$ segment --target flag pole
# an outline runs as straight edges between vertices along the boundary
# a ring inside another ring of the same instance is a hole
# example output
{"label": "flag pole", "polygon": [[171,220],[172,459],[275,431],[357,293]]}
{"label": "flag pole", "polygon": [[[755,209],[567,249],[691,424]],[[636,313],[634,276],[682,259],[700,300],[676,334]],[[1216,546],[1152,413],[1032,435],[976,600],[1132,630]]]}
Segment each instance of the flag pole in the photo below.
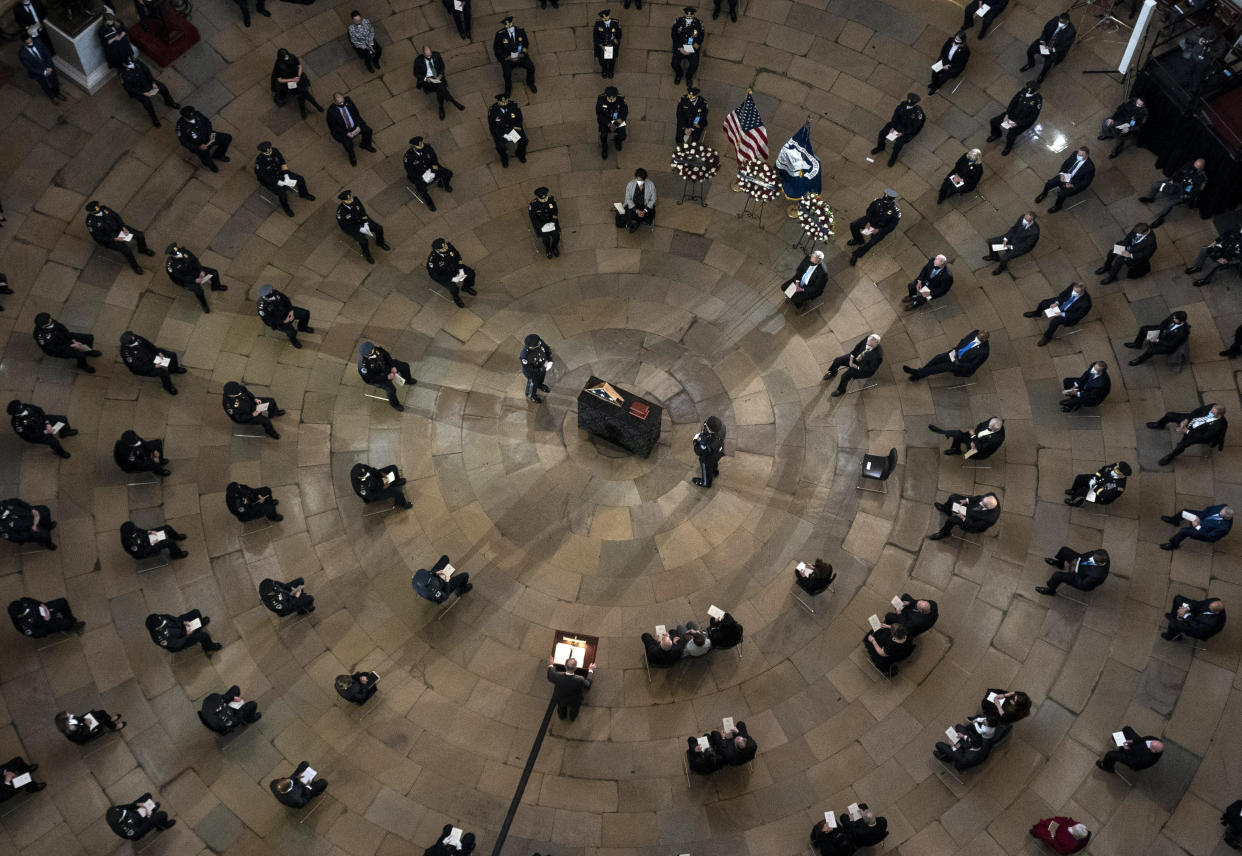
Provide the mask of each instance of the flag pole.
{"label": "flag pole", "polygon": [[[787,209],[787,215],[789,219],[797,219],[799,215],[799,202],[801,198],[793,199],[784,192],[783,183],[782,184],[782,195],[793,202]],[[804,119],[804,127],[808,127],[810,122],[811,115],[807,113]]]}
{"label": "flag pole", "polygon": [[[733,192],[742,192],[743,188],[736,176],[730,187]],[[735,161],[737,161],[738,170],[740,173],[740,161],[737,157],[737,150],[735,146]],[[748,88],[747,93],[748,96],[753,96],[753,89]]]}

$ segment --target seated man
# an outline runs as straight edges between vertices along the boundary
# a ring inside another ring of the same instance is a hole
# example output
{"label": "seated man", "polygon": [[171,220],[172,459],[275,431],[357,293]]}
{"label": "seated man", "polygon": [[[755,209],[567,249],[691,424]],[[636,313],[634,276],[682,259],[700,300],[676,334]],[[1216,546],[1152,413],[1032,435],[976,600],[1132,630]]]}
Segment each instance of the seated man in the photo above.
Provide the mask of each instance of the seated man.
{"label": "seated man", "polygon": [[1091,835],[1086,826],[1067,816],[1056,816],[1038,821],[1029,831],[1031,836],[1046,843],[1060,856],[1076,853],[1087,847]]}
{"label": "seated man", "polygon": [[301,614],[308,614],[314,611],[314,597],[304,592],[304,579],[300,577],[288,582],[281,582],[270,578],[262,580],[259,586],[259,592],[262,604],[272,612],[282,617],[296,613]]}
{"label": "seated man", "polygon": [[1065,491],[1066,497],[1065,504],[1074,507],[1081,506],[1085,501],[1101,505],[1111,504],[1124,493],[1128,477],[1133,473],[1128,462],[1118,461],[1113,464],[1103,466],[1097,472],[1090,474],[1078,474],[1071,487]]}
{"label": "seated man", "polygon": [[137,560],[146,559],[167,548],[170,559],[179,559],[188,556],[188,552],[178,548],[177,542],[184,540],[187,536],[178,532],[169,525],[148,529],[139,527],[131,521],[126,521],[120,528],[119,532],[122,545],[126,552]]}
{"label": "seated man", "polygon": [[1185,538],[1213,543],[1220,540],[1231,530],[1234,513],[1232,507],[1223,504],[1208,507],[1201,511],[1194,512],[1184,509],[1174,516],[1162,515],[1161,520],[1172,525],[1181,525],[1184,519],[1188,525],[1181,528],[1168,541],[1159,545],[1163,550],[1176,550]]}
{"label": "seated man", "polygon": [[52,520],[50,508],[43,505],[30,505],[17,497],[0,501],[0,538],[19,544],[37,543],[49,550],[56,550],[57,546],[51,541],[51,532],[58,524]]}
{"label": "seated man", "polygon": [[1224,841],[1227,845],[1236,850],[1242,849],[1242,800],[1237,800],[1230,804],[1222,813],[1220,823],[1225,826]]}
{"label": "seated man", "polygon": [[1151,271],[1150,260],[1157,248],[1156,237],[1147,223],[1138,222],[1128,234],[1109,251],[1102,265],[1093,272],[1097,275],[1106,275],[1100,284],[1108,284],[1117,280],[1124,268],[1127,279],[1140,278]]}
{"label": "seated man", "polygon": [[377,502],[391,497],[396,507],[406,509],[412,508],[412,504],[407,500],[402,489],[406,482],[395,465],[391,465],[380,470],[360,462],[351,467],[350,479],[354,492],[366,503]]}
{"label": "seated man", "polygon": [[209,693],[202,702],[199,713],[200,721],[209,729],[218,733],[227,733],[243,724],[248,724],[259,720],[263,715],[257,711],[257,702],[244,700],[240,693],[240,688],[234,685],[222,693]]}
{"label": "seated man", "polygon": [[279,408],[274,398],[255,396],[239,382],[231,381],[224,384],[222,403],[225,412],[235,424],[257,424],[262,426],[265,433],[273,439],[281,439],[272,425],[271,419],[284,415],[285,411]]}
{"label": "seated man", "polygon": [[927,537],[933,540],[939,540],[948,536],[954,526],[960,527],[964,532],[981,533],[991,527],[999,517],[998,499],[993,492],[972,497],[952,493],[944,503],[934,502],[935,508],[945,514],[946,519],[940,530]]}
{"label": "seated man", "polygon": [[876,668],[889,677],[894,677],[897,672],[896,664],[907,658],[913,653],[915,646],[909,639],[906,628],[898,621],[886,627],[882,626],[879,630],[867,633],[863,641],[864,649]]}
{"label": "seated man", "polygon": [[992,273],[995,277],[1005,272],[1009,262],[1030,252],[1038,242],[1040,235],[1040,229],[1036,221],[1036,213],[1027,211],[1005,234],[988,239],[989,252],[982,259],[999,263]]}
{"label": "seated man", "polygon": [[985,717],[969,717],[967,724],[958,724],[953,727],[959,739],[951,743],[942,741],[936,743],[933,755],[943,763],[952,764],[955,769],[961,771],[977,766],[986,760],[995,744],[998,723],[993,719]]}
{"label": "seated man", "polygon": [[[45,783],[35,781],[32,776],[28,776],[38,769],[39,764],[29,764],[20,757],[14,757],[0,766],[0,803],[7,801],[19,791],[34,793],[42,790],[46,787]],[[17,780],[26,775],[26,780],[20,784],[16,784]]]}
{"label": "seated man", "polygon": [[409,363],[392,357],[386,349],[367,341],[362,343],[359,348],[358,371],[364,382],[385,391],[391,406],[398,411],[404,411],[404,405],[399,401],[396,390],[398,383],[402,386],[416,384],[417,380],[412,377]]}
{"label": "seated man", "polygon": [[743,641],[743,626],[734,619],[727,611],[722,618],[718,619],[714,617],[710,619],[708,632],[708,636],[714,649],[721,650],[734,647]]}
{"label": "seated man", "polygon": [[867,804],[859,802],[857,806],[861,814],[860,818],[856,820],[851,817],[848,811],[844,812],[840,815],[840,823],[853,842],[858,848],[877,845],[886,838],[888,834],[887,819],[882,816],[877,817]]}
{"label": "seated man", "polygon": [[875,375],[883,361],[883,350],[880,344],[881,339],[878,334],[872,333],[859,341],[849,353],[837,357],[830,365],[829,370],[823,377],[823,381],[831,380],[844,368],[844,372],[836,390],[831,394],[832,398],[842,396],[849,381],[853,379],[866,379]]}
{"label": "seated man", "polygon": [[1110,567],[1110,555],[1105,549],[1099,549],[1081,554],[1063,545],[1058,551],[1055,557],[1046,557],[1045,562],[1057,569],[1043,586],[1037,586],[1035,590],[1042,595],[1055,596],[1057,587],[1063,583],[1081,591],[1091,591],[1103,583],[1108,575]]}
{"label": "seated man", "polygon": [[1058,174],[1047,180],[1042,190],[1035,198],[1036,203],[1042,202],[1048,194],[1055,191],[1056,195],[1055,205],[1048,209],[1048,213],[1056,213],[1062,209],[1066,199],[1085,191],[1091,183],[1095,175],[1095,167],[1087,147],[1082,146],[1067,157],[1061,165]]}
{"label": "seated man", "polygon": [[1084,374],[1077,378],[1064,378],[1062,382],[1064,398],[1060,401],[1061,412],[1072,412],[1082,407],[1092,407],[1101,405],[1111,390],[1111,380],[1107,372],[1107,364],[1102,361],[1095,361]]}
{"label": "seated man", "polygon": [[827,283],[827,274],[822,265],[824,253],[816,249],[800,262],[792,278],[779,286],[794,307],[801,310],[820,296],[823,292]]}
{"label": "seated man", "polygon": [[1035,309],[1024,313],[1024,317],[1035,318],[1043,316],[1049,319],[1048,327],[1036,344],[1041,347],[1047,344],[1060,326],[1072,327],[1077,325],[1086,315],[1092,307],[1092,300],[1081,283],[1072,283],[1056,297],[1042,300],[1036,305]]}
{"label": "seated man", "polygon": [[131,430],[126,430],[114,446],[114,460],[123,472],[130,473],[151,472],[162,477],[170,475],[167,465],[168,461],[163,454],[163,439],[145,440]]}
{"label": "seated man", "polygon": [[830,827],[826,818],[813,826],[811,833],[811,845],[820,856],[853,856],[858,848],[842,826]]}
{"label": "seated man", "polygon": [[1202,248],[1190,266],[1185,269],[1185,274],[1197,274],[1206,266],[1208,271],[1200,278],[1195,279],[1191,284],[1197,288],[1209,284],[1221,267],[1242,265],[1242,227],[1220,232],[1212,244]]}
{"label": "seated man", "polygon": [[204,653],[208,656],[222,648],[221,644],[214,642],[205,628],[210,622],[210,618],[202,615],[199,610],[193,610],[182,615],[160,614],[152,613],[147,616],[145,625],[152,640],[156,644],[172,652],[176,652],[197,644],[201,646]]}
{"label": "seated man", "polygon": [[1030,697],[1023,691],[1006,691],[1002,689],[989,689],[980,704],[983,716],[995,719],[1001,723],[1010,724],[1019,721],[1029,715],[1031,707]]}
{"label": "seated man", "polygon": [[455,569],[451,566],[448,555],[442,555],[430,571],[421,568],[413,575],[412,584],[415,591],[423,598],[438,604],[447,600],[449,596],[455,594],[460,597],[471,590],[473,586],[469,581],[469,573],[465,572],[454,573]]}
{"label": "seated man", "polygon": [[276,799],[284,805],[295,808],[302,808],[325,790],[328,784],[327,780],[318,777],[316,772],[309,768],[308,762],[302,760],[291,776],[272,780],[269,786]]}
{"label": "seated man", "polygon": [[235,482],[230,482],[226,488],[226,505],[231,514],[243,523],[266,517],[269,521],[280,522],[284,517],[275,510],[279,500],[273,498],[270,487],[255,488]]}
{"label": "seated man", "polygon": [[1158,325],[1141,325],[1133,341],[1124,343],[1125,347],[1133,349],[1143,348],[1144,352],[1133,360],[1129,361],[1129,365],[1136,366],[1159,354],[1171,354],[1178,350],[1188,339],[1192,327],[1187,322],[1187,313],[1181,310],[1173,312]]}
{"label": "seated man", "polygon": [[821,558],[816,558],[812,565],[808,566],[804,563],[800,563],[806,570],[795,568],[794,573],[795,582],[803,591],[812,596],[816,596],[830,586],[836,577],[831,564],[825,563]]}
{"label": "seated man", "polygon": [[680,634],[675,638],[665,631],[658,639],[651,634],[644,632],[641,638],[645,651],[646,660],[650,665],[660,667],[672,665],[680,660],[684,654],[685,648],[689,640],[684,634]]}
{"label": "seated man", "polygon": [[93,347],[93,335],[84,333],[72,332],[64,325],[44,311],[35,316],[34,338],[36,343],[45,354],[52,357],[75,360],[78,368],[87,373],[94,374],[96,369],[88,363],[87,357],[96,357],[102,354]]}
{"label": "seated man", "polygon": [[81,745],[89,742],[107,733],[122,730],[127,725],[120,714],[112,715],[101,709],[96,709],[80,716],[75,716],[65,711],[58,713],[54,721],[58,730],[73,743]]}
{"label": "seated man", "polygon": [[904,605],[899,612],[889,612],[884,616],[882,627],[890,627],[899,624],[906,630],[908,638],[912,640],[933,627],[938,619],[938,606],[935,601],[928,599],[914,599],[911,595],[904,593],[899,597]]}
{"label": "seated man", "polygon": [[[987,459],[1001,447],[1005,438],[1003,419],[993,417],[979,423],[973,429],[961,430],[946,430],[929,423],[928,429],[935,433],[941,434],[951,440],[951,446],[944,451],[945,455],[963,455],[978,461]],[[968,448],[963,452],[962,446],[968,444]]]}
{"label": "seated man", "polygon": [[737,721],[733,730],[724,733],[713,731],[710,736],[711,744],[720,755],[726,764],[732,766],[741,766],[751,761],[757,752],[757,742],[749,736],[744,721]]}
{"label": "seated man", "polygon": [[1135,771],[1145,769],[1154,765],[1160,760],[1164,745],[1162,741],[1152,736],[1142,737],[1128,725],[1123,727],[1124,742],[1116,748],[1106,753],[1103,758],[1096,761],[1096,766],[1105,772],[1114,773],[1116,763],[1121,763]]}
{"label": "seated man", "polygon": [[1226,623],[1226,613],[1222,601],[1218,598],[1209,598],[1195,601],[1178,594],[1173,601],[1173,609],[1164,616],[1168,621],[1168,629],[1160,635],[1165,639],[1173,642],[1186,635],[1201,641],[1207,640],[1221,631]]}
{"label": "seated man", "polygon": [[708,744],[705,748],[695,737],[687,737],[688,748],[686,752],[688,767],[691,772],[704,775],[709,775],[721,769],[725,763],[723,758],[715,747],[720,740],[719,732],[713,732],[708,736]]}
{"label": "seated man", "polygon": [[1134,97],[1120,105],[1112,115],[1103,121],[1097,139],[1103,140],[1116,138],[1117,142],[1109,158],[1116,158],[1130,139],[1137,138],[1140,129],[1148,120],[1148,112],[1143,97]]}
{"label": "seated man", "polygon": [[915,369],[903,364],[902,369],[910,376],[909,381],[914,382],[936,374],[950,372],[958,377],[971,377],[989,357],[988,333],[986,330],[972,330],[953,349],[935,356],[919,369]]}
{"label": "seated man", "polygon": [[1160,430],[1170,423],[1177,423],[1177,432],[1184,436],[1173,450],[1159,460],[1159,465],[1165,466],[1192,445],[1205,444],[1223,451],[1224,438],[1227,431],[1227,423],[1224,406],[1217,404],[1208,404],[1189,412],[1166,412],[1158,421],[1145,423],[1149,429]]}
{"label": "seated man", "polygon": [[67,600],[61,597],[45,603],[30,597],[23,597],[11,602],[8,606],[8,614],[14,626],[20,634],[33,638],[43,638],[53,633],[64,632],[72,630],[80,633],[86,624],[76,619]]}
{"label": "seated man", "polygon": [[271,284],[262,284],[258,289],[257,312],[261,320],[266,326],[287,336],[293,347],[300,349],[302,345],[296,336],[298,332],[315,333],[314,327],[309,326],[310,314],[309,310],[293,305],[287,295],[277,290]]}
{"label": "seated man", "polygon": [[1174,207],[1182,205],[1192,208],[1197,206],[1199,196],[1207,184],[1206,165],[1205,159],[1199,158],[1186,164],[1171,176],[1158,179],[1153,183],[1147,195],[1139,198],[1140,202],[1148,204],[1159,201],[1162,208],[1152,222],[1153,228],[1161,225]]}
{"label": "seated man", "polygon": [[916,278],[908,284],[908,296],[902,300],[908,312],[930,301],[944,296],[951,290],[954,280],[953,275],[947,264],[947,257],[941,253],[928,260]]}
{"label": "seated man", "polygon": [[62,447],[58,436],[71,437],[79,433],[69,423],[67,416],[48,414],[37,406],[15,399],[9,402],[7,409],[14,432],[22,439],[29,443],[49,445],[59,457],[68,459],[72,455]]}
{"label": "seated man", "polygon": [[336,690],[341,697],[354,704],[360,706],[370,699],[378,690],[379,675],[374,672],[358,672],[351,675],[341,675],[336,678],[335,685]]}
{"label": "seated man", "polygon": [[453,829],[452,824],[446,824],[441,831],[440,835],[435,844],[425,850],[423,856],[468,856],[474,851],[476,842],[474,833],[466,833],[462,834],[458,843],[454,844],[452,839]]}
{"label": "seated man", "polygon": [[170,378],[172,374],[181,374],[187,371],[179,362],[176,354],[169,350],[159,348],[145,338],[127,330],[120,338],[120,353],[127,368],[136,376],[151,377],[158,378],[166,391],[173,395],[179,394]]}
{"label": "seated man", "polygon": [[152,795],[147,792],[131,803],[114,805],[107,810],[105,817],[107,824],[117,836],[131,841],[140,839],[153,830],[166,830],[175,826],[177,820],[170,820],[166,812],[160,810],[160,804],[153,800]]}

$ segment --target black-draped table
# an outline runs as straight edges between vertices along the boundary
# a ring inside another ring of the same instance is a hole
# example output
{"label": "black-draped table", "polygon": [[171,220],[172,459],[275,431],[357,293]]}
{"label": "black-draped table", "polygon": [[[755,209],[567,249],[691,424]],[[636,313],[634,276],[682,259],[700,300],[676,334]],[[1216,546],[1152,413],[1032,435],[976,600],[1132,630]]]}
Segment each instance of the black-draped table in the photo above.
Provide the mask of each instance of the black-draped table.
{"label": "black-draped table", "polygon": [[[657,443],[660,435],[662,407],[614,385],[608,384],[622,398],[619,405],[590,391],[605,383],[599,378],[592,375],[578,398],[578,427],[613,443],[630,452],[648,457]],[[643,408],[647,408],[645,416],[641,416]]]}

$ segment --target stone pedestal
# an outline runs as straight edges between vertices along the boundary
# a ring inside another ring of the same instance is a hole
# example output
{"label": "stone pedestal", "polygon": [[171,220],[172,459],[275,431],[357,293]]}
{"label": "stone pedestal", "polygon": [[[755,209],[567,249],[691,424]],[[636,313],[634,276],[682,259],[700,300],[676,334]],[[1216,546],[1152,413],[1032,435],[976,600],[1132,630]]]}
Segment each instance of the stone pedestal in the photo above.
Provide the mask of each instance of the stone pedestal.
{"label": "stone pedestal", "polygon": [[69,20],[59,11],[45,22],[47,32],[56,53],[54,61],[60,75],[93,95],[114,76],[114,70],[107,65],[98,32],[102,16],[97,14],[81,14]]}

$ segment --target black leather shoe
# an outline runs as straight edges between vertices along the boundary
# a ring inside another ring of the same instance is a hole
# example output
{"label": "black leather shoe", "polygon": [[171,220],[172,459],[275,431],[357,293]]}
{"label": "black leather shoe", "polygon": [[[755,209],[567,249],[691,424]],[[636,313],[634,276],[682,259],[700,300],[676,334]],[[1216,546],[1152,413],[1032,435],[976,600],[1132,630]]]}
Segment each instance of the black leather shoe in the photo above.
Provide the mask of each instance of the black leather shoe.
{"label": "black leather shoe", "polygon": [[1195,287],[1201,287],[1209,284],[1209,280],[1205,278],[1196,279],[1191,283]]}
{"label": "black leather shoe", "polygon": [[943,454],[947,456],[955,456],[963,454],[960,449],[950,448],[945,450]]}
{"label": "black leather shoe", "polygon": [[703,480],[696,477],[691,480],[694,485],[702,487],[703,485]]}
{"label": "black leather shoe", "polygon": [[1190,267],[1185,268],[1184,272],[1188,275],[1198,273],[1202,269],[1200,265],[1195,265]]}
{"label": "black leather shoe", "polygon": [[927,536],[929,540],[940,540],[948,536],[938,532]]}
{"label": "black leather shoe", "polygon": [[1023,317],[1029,318],[1033,318],[1038,317],[1041,313],[1038,311],[1029,311],[1023,313]]}
{"label": "black leather shoe", "polygon": [[1035,591],[1043,595],[1052,596],[1056,596],[1056,593],[1054,589],[1044,586],[1035,586]]}
{"label": "black leather shoe", "polygon": [[1147,203],[1149,204],[1154,201],[1152,197],[1146,196],[1142,196],[1144,197],[1139,197],[1138,201],[1143,203]]}
{"label": "black leather shoe", "polygon": [[1160,519],[1168,524],[1173,525],[1179,525],[1181,521],[1178,517],[1173,516],[1169,515],[1162,515]]}
{"label": "black leather shoe", "polygon": [[1170,542],[1166,542],[1159,545],[1161,550],[1172,551],[1178,548]]}
{"label": "black leather shoe", "polygon": [[1063,567],[1061,562],[1054,558],[1047,558],[1047,556],[1044,560],[1046,564],[1055,567],[1059,569]]}
{"label": "black leather shoe", "polygon": [[1047,196],[1047,192],[1041,192],[1035,197],[1034,202],[1037,203],[1041,203]]}

